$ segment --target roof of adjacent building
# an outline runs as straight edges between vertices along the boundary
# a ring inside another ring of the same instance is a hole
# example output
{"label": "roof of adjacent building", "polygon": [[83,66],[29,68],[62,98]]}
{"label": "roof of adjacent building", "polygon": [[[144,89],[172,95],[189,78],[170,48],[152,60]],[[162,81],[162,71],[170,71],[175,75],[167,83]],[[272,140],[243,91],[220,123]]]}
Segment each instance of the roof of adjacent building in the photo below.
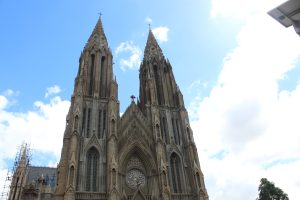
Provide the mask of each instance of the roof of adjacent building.
{"label": "roof of adjacent building", "polygon": [[56,174],[57,168],[45,167],[28,166],[28,171],[27,184],[33,183],[33,182],[35,183],[39,181],[43,181],[43,184],[50,186],[51,188],[55,188],[56,184]]}

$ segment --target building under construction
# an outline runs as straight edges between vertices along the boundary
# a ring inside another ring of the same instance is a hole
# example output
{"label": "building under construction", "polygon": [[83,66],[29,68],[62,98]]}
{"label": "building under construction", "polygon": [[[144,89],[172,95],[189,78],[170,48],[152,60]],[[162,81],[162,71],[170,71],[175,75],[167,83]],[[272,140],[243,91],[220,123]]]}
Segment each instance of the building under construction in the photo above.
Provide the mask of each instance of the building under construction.
{"label": "building under construction", "polygon": [[56,185],[56,168],[44,167],[30,166],[30,149],[28,144],[23,144],[17,154],[12,169],[8,171],[3,192],[2,191],[1,200],[11,200],[22,199],[26,200],[33,199],[37,200],[44,199],[46,200],[51,198]]}

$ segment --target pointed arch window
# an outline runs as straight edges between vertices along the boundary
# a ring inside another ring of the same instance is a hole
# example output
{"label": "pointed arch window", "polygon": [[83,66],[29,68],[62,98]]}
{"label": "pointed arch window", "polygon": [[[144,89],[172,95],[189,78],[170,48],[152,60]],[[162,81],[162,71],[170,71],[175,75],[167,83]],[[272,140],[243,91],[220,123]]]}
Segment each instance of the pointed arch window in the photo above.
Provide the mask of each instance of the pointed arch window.
{"label": "pointed arch window", "polygon": [[175,144],[179,144],[177,130],[174,118],[172,118],[172,122],[173,134],[174,136]]}
{"label": "pointed arch window", "polygon": [[170,163],[171,177],[172,181],[172,185],[173,193],[182,193],[182,187],[181,168],[181,164],[179,156],[175,153],[174,152],[171,156]]}
{"label": "pointed arch window", "polygon": [[83,111],[82,124],[82,131],[81,129],[82,133],[85,129],[86,119],[86,108],[84,108]]}
{"label": "pointed arch window", "polygon": [[160,118],[161,130],[162,138],[164,142],[168,144],[169,143],[169,139],[168,128],[166,117],[162,117]]}
{"label": "pointed arch window", "polygon": [[181,137],[180,139],[181,131],[181,127],[178,119],[176,119],[176,130],[178,141],[178,145],[182,144],[181,143]]}
{"label": "pointed arch window", "polygon": [[75,116],[74,129],[77,130],[78,128],[78,115]]}
{"label": "pointed arch window", "polygon": [[87,153],[86,176],[86,191],[90,191],[95,192],[97,191],[97,182],[98,172],[99,158],[99,154],[96,148],[94,147],[90,148]]}
{"label": "pointed arch window", "polygon": [[91,108],[88,108],[87,124],[87,126],[86,137],[89,138],[90,134],[90,128],[91,114]]}
{"label": "pointed arch window", "polygon": [[157,100],[159,105],[164,104],[164,100],[163,87],[161,80],[161,76],[160,78],[157,65],[154,65],[153,70],[154,68],[154,73],[156,86],[157,94]]}
{"label": "pointed arch window", "polygon": [[93,53],[91,56],[91,60],[90,73],[89,88],[89,95],[92,95],[93,91],[93,85],[94,83],[93,84],[94,79],[93,81],[94,77],[94,68],[95,60],[95,56]]}
{"label": "pointed arch window", "polygon": [[105,85],[106,87],[105,80],[105,76],[104,72],[105,73],[106,57],[104,56],[102,56],[101,59],[100,78],[100,97],[105,97]]}

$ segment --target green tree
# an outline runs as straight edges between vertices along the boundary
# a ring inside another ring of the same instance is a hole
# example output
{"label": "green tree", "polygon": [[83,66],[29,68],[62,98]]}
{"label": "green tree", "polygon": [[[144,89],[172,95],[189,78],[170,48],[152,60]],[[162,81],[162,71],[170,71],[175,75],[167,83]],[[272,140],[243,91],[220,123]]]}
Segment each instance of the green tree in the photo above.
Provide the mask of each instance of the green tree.
{"label": "green tree", "polygon": [[260,180],[260,184],[258,189],[259,193],[259,198],[258,196],[257,200],[289,200],[288,195],[281,189],[277,187],[275,187],[274,183],[269,181],[265,178],[263,178]]}

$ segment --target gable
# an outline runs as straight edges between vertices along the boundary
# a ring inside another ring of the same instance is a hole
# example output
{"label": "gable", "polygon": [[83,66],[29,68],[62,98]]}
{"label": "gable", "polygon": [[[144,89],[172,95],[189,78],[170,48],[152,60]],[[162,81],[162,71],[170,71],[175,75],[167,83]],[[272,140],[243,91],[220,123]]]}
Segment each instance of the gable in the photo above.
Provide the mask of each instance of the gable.
{"label": "gable", "polygon": [[134,131],[138,133],[141,133],[150,140],[152,140],[153,139],[151,125],[150,121],[146,118],[134,102],[132,102],[120,119],[118,126],[118,138],[122,138],[126,132],[130,131]]}

